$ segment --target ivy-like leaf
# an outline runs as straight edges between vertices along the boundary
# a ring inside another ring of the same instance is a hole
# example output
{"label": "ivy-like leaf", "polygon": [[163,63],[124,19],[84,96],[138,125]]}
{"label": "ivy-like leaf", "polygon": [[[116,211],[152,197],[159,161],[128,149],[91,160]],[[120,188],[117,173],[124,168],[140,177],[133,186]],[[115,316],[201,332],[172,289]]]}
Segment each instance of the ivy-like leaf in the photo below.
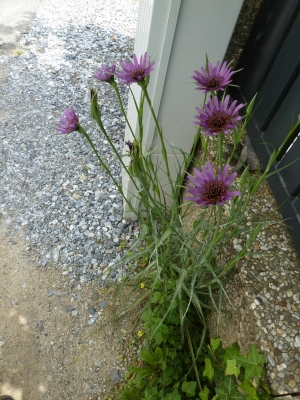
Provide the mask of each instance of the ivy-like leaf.
{"label": "ivy-like leaf", "polygon": [[204,388],[204,390],[203,388],[199,394],[200,399],[203,400],[208,400],[209,390],[206,385]]}
{"label": "ivy-like leaf", "polygon": [[191,381],[189,382],[183,382],[182,386],[181,388],[183,392],[185,392],[187,397],[191,397],[195,396],[196,383],[195,381]]}
{"label": "ivy-like leaf", "polygon": [[[235,388],[232,392],[230,396],[230,400],[245,400],[245,396]],[[246,399],[248,400],[248,398]]]}
{"label": "ivy-like leaf", "polygon": [[227,365],[225,373],[225,375],[235,375],[237,378],[241,370],[236,366],[237,362],[234,358],[233,360],[227,360]]}
{"label": "ivy-like leaf", "polygon": [[219,339],[211,339],[210,341],[210,345],[212,349],[212,351],[215,351],[219,346],[221,342],[221,339],[217,338]]}
{"label": "ivy-like leaf", "polygon": [[224,357],[224,361],[226,364],[227,359],[235,359],[237,358],[235,357],[240,355],[240,350],[239,346],[236,342],[234,343],[233,343],[231,347],[225,349]]}
{"label": "ivy-like leaf", "polygon": [[263,355],[258,352],[257,348],[253,345],[252,345],[249,353],[247,357],[240,356],[236,356],[235,358],[239,364],[245,368],[245,380],[255,377],[261,378],[262,376],[263,370],[261,366],[265,361],[265,359]]}
{"label": "ivy-like leaf", "polygon": [[214,370],[212,366],[211,361],[209,358],[205,358],[205,368],[203,372],[203,376],[206,377],[204,376],[208,377],[209,380],[212,381],[214,374]]}
{"label": "ivy-like leaf", "polygon": [[218,394],[221,400],[229,400],[231,395],[236,391],[236,385],[232,377],[226,376],[221,386],[215,388],[216,393]]}
{"label": "ivy-like leaf", "polygon": [[214,366],[214,381],[218,387],[221,384],[224,378],[224,370],[221,368],[217,366]]}
{"label": "ivy-like leaf", "polygon": [[256,392],[256,388],[248,381],[246,379],[240,387],[246,394],[246,396],[247,400],[258,400],[257,394]]}
{"label": "ivy-like leaf", "polygon": [[214,400],[218,400],[220,398],[218,397],[220,396],[216,395],[211,399]]}

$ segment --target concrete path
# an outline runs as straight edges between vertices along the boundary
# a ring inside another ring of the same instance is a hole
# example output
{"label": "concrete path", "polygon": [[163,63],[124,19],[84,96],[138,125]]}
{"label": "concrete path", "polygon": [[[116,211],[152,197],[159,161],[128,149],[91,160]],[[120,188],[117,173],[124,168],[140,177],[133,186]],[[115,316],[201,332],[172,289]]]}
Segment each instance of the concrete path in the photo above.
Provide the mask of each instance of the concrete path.
{"label": "concrete path", "polygon": [[31,22],[35,16],[36,12],[41,0],[0,0],[0,40],[1,46],[8,45],[14,45],[22,33],[27,33],[30,27]]}
{"label": "concrete path", "polygon": [[[0,0],[0,59],[14,50],[22,33],[26,33],[29,31],[31,23],[35,16],[41,0]],[[8,67],[0,64],[0,84],[5,81],[8,71]]]}

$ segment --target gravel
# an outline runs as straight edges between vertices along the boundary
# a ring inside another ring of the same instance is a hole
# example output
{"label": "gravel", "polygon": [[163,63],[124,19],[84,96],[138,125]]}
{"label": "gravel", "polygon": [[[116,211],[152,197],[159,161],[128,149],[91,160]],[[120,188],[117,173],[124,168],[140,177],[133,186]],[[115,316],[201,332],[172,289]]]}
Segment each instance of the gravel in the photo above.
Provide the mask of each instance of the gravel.
{"label": "gravel", "polygon": [[[89,117],[89,86],[97,87],[104,121],[113,141],[121,152],[123,146],[124,120],[119,111],[115,97],[109,86],[96,82],[91,75],[103,62],[128,60],[133,50],[138,4],[135,0],[42,0],[36,17],[28,34],[22,36],[19,47],[23,51],[22,55],[5,54],[0,61],[0,68],[9,70],[7,81],[1,86],[0,103],[0,210],[11,228],[25,231],[29,250],[34,251],[36,259],[44,267],[57,266],[74,289],[81,290],[81,284],[89,284],[96,280],[103,283],[108,275],[108,267],[121,255],[118,244],[122,241],[130,241],[138,232],[138,227],[122,218],[122,200],[114,185],[98,164],[92,152],[80,134],[60,135],[55,132],[55,124],[64,109],[71,105],[79,112],[81,124],[87,128],[105,161],[109,163],[114,177],[120,182],[120,167],[113,157],[106,140]],[[239,273],[227,289],[236,311],[226,329],[243,347],[255,343],[268,356],[267,374],[274,394],[300,391],[300,295],[299,261],[283,226],[274,226],[271,231],[262,232],[253,251],[264,251],[239,263]],[[235,58],[239,56],[248,34],[242,35],[241,27],[252,26],[251,8],[256,2],[247,0],[234,33],[231,44]],[[280,218],[273,198],[266,187],[252,208],[252,213]],[[88,324],[93,325],[101,312],[96,309],[88,311]],[[113,281],[120,280],[125,271],[121,267],[109,275]],[[80,318],[80,313],[70,305],[64,309],[74,318]],[[119,381],[119,370],[115,369],[111,376],[114,381]],[[128,91],[124,86],[120,93],[126,103]],[[241,245],[237,240],[232,251],[237,251]],[[99,308],[106,309],[106,301],[100,301]],[[55,290],[50,290],[47,295],[53,299]],[[226,331],[222,338],[225,344]]]}
{"label": "gravel", "polygon": [[[119,164],[114,158],[106,140],[89,116],[89,87],[97,87],[104,123],[115,145],[121,152],[123,148],[124,119],[120,113],[116,99],[110,86],[96,81],[91,75],[103,63],[129,59],[133,50],[138,4],[135,0],[91,0],[87,2],[80,0],[42,0],[29,34],[22,35],[19,46],[23,53],[19,56],[9,54],[0,59],[0,68],[9,67],[9,74],[1,89],[0,104],[0,171],[2,180],[0,190],[0,210],[11,227],[24,230],[28,244],[35,253],[40,264],[45,267],[58,264],[73,286],[78,283],[92,282],[103,275],[103,270],[121,256],[118,247],[121,240],[129,241],[137,232],[137,227],[122,218],[122,200],[115,186],[100,166],[84,138],[78,133],[59,135],[55,129],[55,124],[65,108],[72,105],[80,114],[80,123],[87,129],[116,180],[120,181],[121,173]],[[123,86],[120,94],[126,104],[128,94],[128,88]],[[124,272],[120,267],[111,280],[118,281]]]}

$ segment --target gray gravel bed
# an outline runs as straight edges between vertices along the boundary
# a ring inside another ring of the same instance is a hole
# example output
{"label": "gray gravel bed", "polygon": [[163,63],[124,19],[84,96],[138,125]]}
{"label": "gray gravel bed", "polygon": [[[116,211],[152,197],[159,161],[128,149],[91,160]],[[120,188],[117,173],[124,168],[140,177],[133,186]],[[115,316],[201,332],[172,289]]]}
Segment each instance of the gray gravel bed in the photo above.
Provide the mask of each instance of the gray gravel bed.
{"label": "gray gravel bed", "polygon": [[[25,230],[28,244],[36,253],[40,263],[44,266],[59,264],[69,278],[71,284],[89,282],[100,276],[105,279],[104,269],[120,256],[119,247],[120,241],[129,240],[137,233],[137,226],[122,219],[122,200],[114,185],[98,163],[93,153],[80,133],[61,135],[55,131],[55,124],[65,108],[72,105],[79,113],[81,124],[87,128],[105,161],[109,163],[112,174],[120,182],[120,164],[115,160],[104,136],[89,117],[89,86],[98,89],[104,124],[107,128],[112,140],[121,153],[123,147],[124,119],[119,110],[116,98],[109,85],[98,82],[91,76],[102,62],[119,61],[130,58],[133,48],[138,6],[135,0],[92,0],[88,2],[77,0],[43,0],[29,34],[23,35],[19,44],[24,53],[20,56],[9,54],[0,60],[0,66],[9,66],[9,72],[6,82],[1,86],[0,105],[0,211],[12,227]],[[126,103],[128,92],[127,87],[123,86],[120,93]],[[124,271],[120,269],[111,276],[115,280],[120,279]]]}

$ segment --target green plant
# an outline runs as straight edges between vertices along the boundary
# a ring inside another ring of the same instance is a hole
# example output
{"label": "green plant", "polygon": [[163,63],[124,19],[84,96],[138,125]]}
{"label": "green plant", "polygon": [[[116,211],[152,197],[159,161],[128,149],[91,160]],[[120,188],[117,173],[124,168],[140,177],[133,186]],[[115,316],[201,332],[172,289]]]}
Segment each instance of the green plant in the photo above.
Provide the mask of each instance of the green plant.
{"label": "green plant", "polygon": [[[221,339],[211,339],[210,344],[204,348],[196,363],[200,380],[201,390],[199,390],[195,376],[189,369],[191,362],[190,356],[183,346],[171,339],[172,335],[160,345],[141,350],[140,355],[144,365],[137,367],[127,367],[132,374],[127,384],[127,388],[122,393],[122,398],[129,400],[155,400],[159,399],[168,400],[194,399],[209,400],[268,400],[272,398],[262,380],[262,366],[265,361],[264,356],[259,353],[256,347],[252,345],[248,356],[241,356],[238,344],[234,343],[231,347],[223,349]],[[173,346],[170,351],[170,339]],[[179,334],[177,339],[181,339]]]}
{"label": "green plant", "polygon": [[14,51],[15,54],[19,56],[20,56],[25,52],[23,50],[19,49],[18,49]]}
{"label": "green plant", "polygon": [[[78,116],[72,107],[66,110],[57,127],[59,133],[66,134],[77,131],[87,140],[105,173],[109,176],[140,225],[140,235],[114,266],[135,265],[133,276],[124,279],[122,284],[132,288],[130,293],[136,293],[136,300],[121,312],[121,317],[140,304],[140,311],[136,318],[141,317],[144,324],[145,339],[150,347],[142,351],[141,356],[148,364],[140,369],[131,369],[136,375],[133,382],[146,399],[154,398],[175,399],[182,393],[188,398],[200,393],[204,399],[202,365],[207,338],[206,323],[206,312],[214,308],[220,316],[223,296],[227,296],[224,287],[235,271],[235,264],[251,251],[251,246],[266,222],[246,220],[246,212],[252,197],[262,182],[275,172],[270,172],[276,160],[275,149],[264,172],[251,173],[246,165],[239,177],[236,173],[228,175],[232,159],[239,159],[237,150],[254,109],[255,98],[245,107],[244,118],[237,114],[244,105],[231,102],[225,88],[234,72],[224,63],[221,68],[220,62],[214,67],[207,61],[201,73],[196,70],[194,78],[198,87],[206,92],[203,105],[197,108],[194,146],[189,154],[179,149],[174,149],[174,156],[178,150],[183,158],[184,172],[178,159],[178,176],[172,180],[163,131],[156,116],[147,90],[154,61],[149,61],[146,52],[139,60],[133,54],[133,61],[121,63],[122,70],[117,71],[114,63],[104,65],[93,75],[97,79],[111,85],[119,102],[121,110],[132,136],[126,143],[130,152],[121,156],[102,122],[102,115],[96,90],[91,88],[91,117],[96,123],[108,142],[116,158],[133,182],[135,192],[125,196],[122,185],[115,177],[92,141],[90,136],[80,124]],[[126,115],[115,76],[121,80],[120,84],[138,83],[141,92],[139,105],[132,92],[138,118],[138,130],[134,132]],[[162,155],[162,162],[158,164],[153,161],[151,148],[146,148],[144,141],[143,113],[144,107],[148,107],[154,121]],[[199,169],[194,168],[194,176],[188,175],[188,203],[182,204],[182,191],[185,184],[187,170],[194,159],[194,153],[199,139],[202,146],[202,160]],[[237,236],[243,240],[239,250],[226,259],[221,256]],[[187,225],[192,214],[192,204],[198,205],[197,216],[190,230]],[[165,174],[169,192],[158,177],[161,172]],[[211,152],[214,156],[216,167],[208,160]],[[223,160],[224,148],[229,151],[227,160]],[[242,121],[240,129],[235,125],[238,120]],[[227,376],[223,381],[230,382],[233,378]],[[219,371],[217,364],[213,371]],[[216,301],[214,293],[219,293]],[[126,246],[120,245],[120,251]]]}

